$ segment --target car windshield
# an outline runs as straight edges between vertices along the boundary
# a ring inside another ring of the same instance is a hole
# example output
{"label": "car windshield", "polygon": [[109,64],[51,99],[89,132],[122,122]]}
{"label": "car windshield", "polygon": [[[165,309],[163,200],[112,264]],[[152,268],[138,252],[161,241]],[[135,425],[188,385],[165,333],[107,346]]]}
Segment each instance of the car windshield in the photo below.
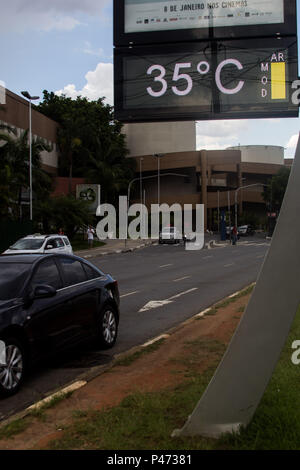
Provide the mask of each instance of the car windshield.
{"label": "car windshield", "polygon": [[37,250],[41,248],[43,244],[44,240],[45,239],[37,239],[31,238],[33,239],[28,238],[30,239],[22,239],[18,241],[13,245],[10,248],[10,249],[15,250]]}
{"label": "car windshield", "polygon": [[30,264],[10,263],[0,263],[0,301],[10,300],[19,296],[23,287],[27,274],[30,268]]}

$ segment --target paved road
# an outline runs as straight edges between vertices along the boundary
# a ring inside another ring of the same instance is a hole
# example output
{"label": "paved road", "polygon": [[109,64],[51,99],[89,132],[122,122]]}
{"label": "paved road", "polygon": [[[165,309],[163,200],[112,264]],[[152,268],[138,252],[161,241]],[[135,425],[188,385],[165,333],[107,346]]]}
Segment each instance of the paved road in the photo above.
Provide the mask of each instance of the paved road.
{"label": "paved road", "polygon": [[95,366],[102,365],[110,361],[113,355],[127,350],[150,339],[210,306],[217,301],[255,281],[258,274],[269,245],[264,239],[251,239],[241,241],[237,246],[228,246],[224,248],[205,249],[200,251],[185,251],[182,245],[174,246],[164,245],[152,246],[130,253],[114,254],[94,258],[90,260],[105,272],[109,272],[118,279],[121,297],[121,316],[118,341],[113,350],[103,352],[90,347],[82,347],[79,351],[73,352],[64,357],[47,363],[32,372],[17,395],[8,399],[0,401],[0,420],[23,409],[43,397],[50,392],[68,383]]}

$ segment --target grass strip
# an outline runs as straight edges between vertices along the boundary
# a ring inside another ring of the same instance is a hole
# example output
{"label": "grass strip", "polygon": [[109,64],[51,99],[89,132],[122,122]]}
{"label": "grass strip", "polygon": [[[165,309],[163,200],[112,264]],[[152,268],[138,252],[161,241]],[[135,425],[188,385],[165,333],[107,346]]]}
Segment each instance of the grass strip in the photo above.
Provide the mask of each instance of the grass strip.
{"label": "grass strip", "polygon": [[211,378],[224,352],[215,347],[215,352],[218,356],[213,366],[199,376],[191,366],[189,373],[189,379],[170,391],[164,391],[153,393],[135,393],[125,398],[118,406],[100,411],[90,411],[86,414],[78,414],[61,438],[50,443],[48,448],[53,449],[142,450],[184,450],[255,450],[297,450],[300,446],[300,393],[299,366],[293,364],[290,357],[294,351],[290,348],[294,340],[300,339],[300,308],[296,316],[291,330],[271,380],[251,423],[238,434],[227,434],[216,440],[198,436],[170,438],[172,431],[183,426],[188,416],[193,410]]}

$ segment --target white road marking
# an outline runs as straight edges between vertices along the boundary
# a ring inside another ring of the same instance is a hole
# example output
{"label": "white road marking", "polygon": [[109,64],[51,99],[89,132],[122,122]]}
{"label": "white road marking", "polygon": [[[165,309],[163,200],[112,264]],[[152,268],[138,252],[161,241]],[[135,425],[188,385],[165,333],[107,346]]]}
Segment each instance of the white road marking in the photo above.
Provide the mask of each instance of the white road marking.
{"label": "white road marking", "polygon": [[180,297],[196,290],[198,290],[198,288],[192,288],[188,290],[181,293],[175,295],[169,298],[168,300],[172,300]]}
{"label": "white road marking", "polygon": [[120,294],[120,298],[128,297],[129,296],[133,295],[137,293],[139,293],[139,291],[134,291],[129,293],[121,295]]}
{"label": "white road marking", "polygon": [[143,307],[139,310],[139,313],[154,309],[168,304],[173,303],[174,300],[180,297],[196,290],[198,290],[198,288],[193,288],[175,295],[165,300],[161,300],[151,301],[149,302]]}
{"label": "white road marking", "polygon": [[213,258],[213,256],[207,256],[203,257],[203,259],[206,259]]}
{"label": "white road marking", "polygon": [[226,267],[224,268],[232,266],[235,264],[233,263],[229,264],[223,266]]}
{"label": "white road marking", "polygon": [[165,265],[161,265],[160,268],[169,267],[169,266],[173,266],[173,264],[167,264]]}
{"label": "white road marking", "polygon": [[187,279],[191,278],[191,276],[187,276],[173,280],[173,282],[177,282]]}

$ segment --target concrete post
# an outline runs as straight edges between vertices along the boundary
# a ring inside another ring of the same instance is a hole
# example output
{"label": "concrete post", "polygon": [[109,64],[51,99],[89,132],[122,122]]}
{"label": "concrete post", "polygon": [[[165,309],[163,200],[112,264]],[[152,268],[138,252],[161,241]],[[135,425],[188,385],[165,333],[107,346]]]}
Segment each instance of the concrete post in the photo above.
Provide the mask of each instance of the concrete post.
{"label": "concrete post", "polygon": [[300,170],[300,145],[299,140],[288,186],[270,248],[266,257],[248,306],[224,356],[212,379],[194,411],[182,429],[174,431],[173,436],[198,435],[217,437],[226,432],[240,431],[241,426],[246,426],[252,418],[271,377],[289,332],[300,301],[299,281],[300,277],[299,248],[300,232],[300,201],[299,192]]}

